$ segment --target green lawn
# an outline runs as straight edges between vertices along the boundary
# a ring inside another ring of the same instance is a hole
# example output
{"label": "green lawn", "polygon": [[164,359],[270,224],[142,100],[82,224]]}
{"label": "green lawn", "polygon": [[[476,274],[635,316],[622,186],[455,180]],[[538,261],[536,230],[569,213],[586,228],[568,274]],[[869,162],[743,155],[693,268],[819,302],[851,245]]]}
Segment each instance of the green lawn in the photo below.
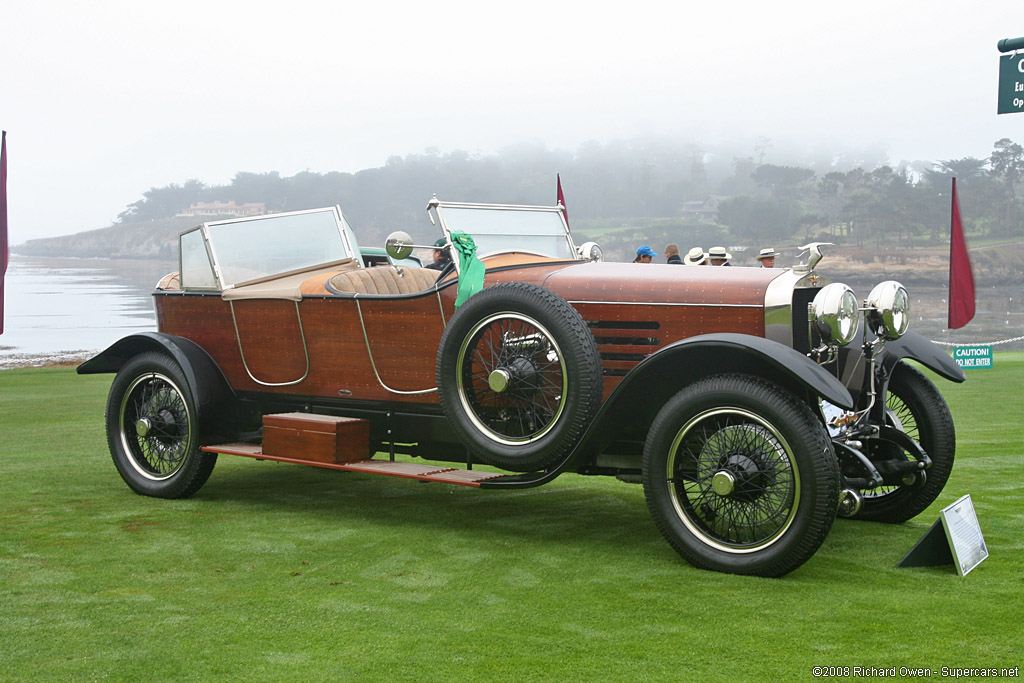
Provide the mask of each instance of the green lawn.
{"label": "green lawn", "polygon": [[[661,538],[646,510],[641,487],[610,479],[567,475],[542,488],[518,491],[485,491],[222,456],[209,482],[191,500],[169,501],[136,496],[122,483],[110,461],[103,431],[103,407],[111,376],[76,376],[71,368],[0,371],[0,680],[411,680],[659,681],[812,680],[813,666],[930,667],[938,679],[941,667],[1014,667],[1023,665],[1024,513],[1021,399],[1024,382],[1024,353],[996,353],[994,370],[971,371],[963,386],[936,380],[951,406],[958,430],[958,456],[951,480],[933,508],[907,524],[896,526],[839,520],[820,551],[806,565],[782,579],[749,578],[693,570]],[[966,493],[972,494],[991,557],[962,579],[951,568],[896,569],[895,565],[937,517],[937,511]]]}

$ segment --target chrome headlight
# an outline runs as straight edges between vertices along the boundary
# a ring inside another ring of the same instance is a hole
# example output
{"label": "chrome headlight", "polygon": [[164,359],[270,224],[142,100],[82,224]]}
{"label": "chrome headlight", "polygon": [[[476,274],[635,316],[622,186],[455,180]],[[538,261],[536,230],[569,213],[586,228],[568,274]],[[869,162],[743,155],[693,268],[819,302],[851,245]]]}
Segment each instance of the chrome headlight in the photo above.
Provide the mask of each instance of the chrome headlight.
{"label": "chrome headlight", "polygon": [[812,312],[815,326],[823,341],[843,346],[851,342],[856,335],[859,324],[859,315],[857,299],[850,287],[839,282],[828,285],[818,292],[812,303]]}
{"label": "chrome headlight", "polygon": [[589,241],[591,242],[586,242],[577,248],[580,256],[587,261],[603,261],[603,251],[599,245],[595,242]]}
{"label": "chrome headlight", "polygon": [[909,297],[905,288],[899,283],[895,281],[884,281],[874,287],[865,302],[868,309],[866,316],[869,326],[876,335],[887,340],[894,340],[900,338],[907,330],[909,326],[910,315]]}

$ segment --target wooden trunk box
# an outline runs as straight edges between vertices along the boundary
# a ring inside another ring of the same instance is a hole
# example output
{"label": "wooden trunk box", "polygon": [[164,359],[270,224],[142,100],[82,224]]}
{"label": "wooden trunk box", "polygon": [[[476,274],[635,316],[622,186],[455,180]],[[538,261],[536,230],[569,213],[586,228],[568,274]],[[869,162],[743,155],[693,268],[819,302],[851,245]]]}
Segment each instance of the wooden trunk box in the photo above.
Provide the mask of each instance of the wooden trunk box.
{"label": "wooden trunk box", "polygon": [[262,452],[267,455],[328,463],[347,463],[369,458],[369,423],[364,419],[329,416],[307,413],[266,414],[263,418],[263,439]]}

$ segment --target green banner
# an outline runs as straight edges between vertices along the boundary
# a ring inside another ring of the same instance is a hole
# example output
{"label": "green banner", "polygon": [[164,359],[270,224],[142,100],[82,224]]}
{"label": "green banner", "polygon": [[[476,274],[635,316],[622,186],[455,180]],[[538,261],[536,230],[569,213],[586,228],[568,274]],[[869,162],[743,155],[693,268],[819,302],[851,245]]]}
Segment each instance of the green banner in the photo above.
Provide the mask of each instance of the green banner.
{"label": "green banner", "polygon": [[458,231],[450,231],[450,238],[459,260],[459,280],[455,307],[458,308],[471,296],[482,289],[485,276],[485,265],[476,257],[477,245],[469,234]]}
{"label": "green banner", "polygon": [[1024,112],[1024,51],[1000,56],[1000,71],[997,114]]}
{"label": "green banner", "polygon": [[961,368],[968,369],[991,369],[993,366],[993,355],[992,346],[968,346],[964,347],[955,347],[953,356],[955,361]]}

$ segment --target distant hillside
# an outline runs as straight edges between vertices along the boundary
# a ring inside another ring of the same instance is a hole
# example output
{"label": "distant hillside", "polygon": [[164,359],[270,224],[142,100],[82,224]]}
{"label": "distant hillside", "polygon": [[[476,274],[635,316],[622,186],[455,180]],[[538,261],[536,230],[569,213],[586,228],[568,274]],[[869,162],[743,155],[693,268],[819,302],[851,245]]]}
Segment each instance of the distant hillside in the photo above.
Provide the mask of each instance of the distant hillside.
{"label": "distant hillside", "polygon": [[[891,278],[906,284],[936,284],[943,285],[947,283],[949,262],[948,247],[906,251],[890,245],[880,251],[851,248],[829,248],[818,269],[836,281],[864,281]],[[977,287],[1024,284],[1024,242],[1013,242],[972,247],[969,251]]]}
{"label": "distant hillside", "polygon": [[159,219],[140,222],[128,222],[65,236],[35,239],[12,247],[12,251],[20,255],[54,257],[157,259],[177,260],[177,240],[179,233],[198,224],[200,219],[192,217]]}
{"label": "distant hillside", "polygon": [[[176,261],[178,257],[177,237],[180,233],[199,224],[201,218],[183,217],[124,223],[66,236],[32,240],[11,249],[19,255],[46,257],[153,259]],[[829,247],[819,269],[836,281],[857,280],[897,279],[907,284],[942,284],[948,280],[948,246],[944,244],[921,245],[908,249],[890,241],[879,248],[861,248],[845,245]],[[678,242],[685,250],[691,244],[727,243],[728,238],[719,226],[698,225],[684,232],[658,232],[658,226],[650,225],[639,229],[630,228],[619,231],[579,230],[574,232],[577,243],[594,238],[603,246],[607,259],[614,261],[630,261],[636,244],[647,241],[657,249],[669,241]],[[1024,241],[1001,242],[977,239],[982,243],[970,249],[977,285],[982,286],[1024,283]],[[793,245],[776,244],[783,255],[776,263],[781,267],[788,267],[802,260]],[[735,265],[755,265],[756,248],[735,255]],[[357,233],[363,246],[378,246],[375,236],[357,228]]]}

